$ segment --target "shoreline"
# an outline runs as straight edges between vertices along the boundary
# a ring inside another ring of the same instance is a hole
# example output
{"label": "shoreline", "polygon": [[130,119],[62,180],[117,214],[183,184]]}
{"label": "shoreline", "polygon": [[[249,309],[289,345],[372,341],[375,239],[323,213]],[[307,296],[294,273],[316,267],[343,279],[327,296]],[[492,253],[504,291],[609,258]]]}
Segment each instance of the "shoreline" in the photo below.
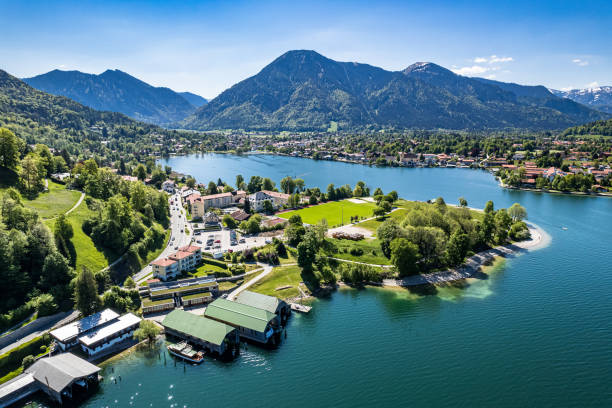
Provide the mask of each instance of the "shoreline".
{"label": "shoreline", "polygon": [[463,264],[457,267],[443,271],[405,277],[402,279],[385,279],[382,283],[382,287],[409,287],[423,285],[432,285],[456,281],[473,277],[473,276],[482,271],[482,267],[488,265],[499,257],[506,257],[515,256],[521,253],[541,249],[547,246],[550,242],[551,238],[543,229],[535,224],[526,222],[532,237],[527,240],[503,245],[488,249],[475,254],[467,259]]}
{"label": "shoreline", "polygon": [[495,178],[499,181],[498,185],[502,188],[510,190],[525,191],[539,193],[554,194],[561,195],[582,196],[605,197],[612,197],[612,193],[589,192],[569,191],[552,190],[548,189],[542,189],[526,187],[517,187],[506,185],[497,177]]}

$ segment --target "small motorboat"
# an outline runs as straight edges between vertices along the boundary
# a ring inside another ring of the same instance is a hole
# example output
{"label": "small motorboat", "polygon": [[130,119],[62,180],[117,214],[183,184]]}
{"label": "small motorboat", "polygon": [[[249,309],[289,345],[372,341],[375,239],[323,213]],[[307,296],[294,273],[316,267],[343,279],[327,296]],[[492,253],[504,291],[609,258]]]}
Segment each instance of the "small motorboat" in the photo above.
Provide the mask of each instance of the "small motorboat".
{"label": "small motorboat", "polygon": [[186,342],[181,342],[176,344],[171,344],[167,346],[169,353],[175,356],[190,362],[197,364],[203,363],[204,356],[202,352],[196,350],[190,345]]}

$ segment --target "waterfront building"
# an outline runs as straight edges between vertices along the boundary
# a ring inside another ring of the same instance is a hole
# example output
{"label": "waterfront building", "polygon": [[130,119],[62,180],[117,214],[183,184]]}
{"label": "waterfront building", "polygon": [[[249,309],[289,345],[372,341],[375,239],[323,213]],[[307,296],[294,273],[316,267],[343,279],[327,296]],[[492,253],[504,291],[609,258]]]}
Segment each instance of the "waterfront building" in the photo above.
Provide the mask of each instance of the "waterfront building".
{"label": "waterfront building", "polygon": [[275,314],[280,318],[280,323],[284,325],[291,314],[291,309],[288,303],[276,297],[265,295],[245,290],[238,294],[234,301],[246,305],[262,309]]}
{"label": "waterfront building", "polygon": [[92,331],[99,327],[103,326],[119,317],[118,314],[110,309],[107,309],[61,327],[50,332],[51,336],[55,339],[61,350],[65,351],[70,348],[77,345],[79,337]]}
{"label": "waterfront building", "polygon": [[192,217],[195,218],[201,218],[210,208],[224,208],[234,206],[242,199],[246,198],[246,192],[241,190],[210,195],[202,196],[190,202]]}
{"label": "waterfront building", "polygon": [[238,331],[230,325],[209,318],[198,316],[192,313],[181,310],[174,310],[167,315],[162,322],[166,334],[174,336],[200,347],[209,352],[224,355],[236,349],[240,342]]}
{"label": "waterfront building", "polygon": [[204,316],[235,327],[238,331],[241,337],[264,344],[269,342],[274,334],[280,330],[280,323],[277,315],[266,310],[220,298],[218,298],[207,306]]}
{"label": "waterfront building", "polygon": [[140,326],[141,318],[131,313],[128,313],[119,317],[112,322],[104,326],[98,328],[85,335],[79,337],[79,342],[83,351],[87,353],[90,357],[101,353],[115,345],[133,337],[133,332]]}
{"label": "waterfront building", "polygon": [[175,191],[175,182],[172,180],[167,180],[162,183],[162,190],[168,193],[173,194]]}
{"label": "waterfront building", "polygon": [[63,353],[55,356],[42,358],[29,367],[21,374],[4,384],[0,388],[0,406],[4,407],[13,404],[26,397],[36,392],[41,391],[60,404],[74,399],[80,395],[86,395],[91,388],[95,388],[99,381],[98,373],[100,368],[70,353]]}

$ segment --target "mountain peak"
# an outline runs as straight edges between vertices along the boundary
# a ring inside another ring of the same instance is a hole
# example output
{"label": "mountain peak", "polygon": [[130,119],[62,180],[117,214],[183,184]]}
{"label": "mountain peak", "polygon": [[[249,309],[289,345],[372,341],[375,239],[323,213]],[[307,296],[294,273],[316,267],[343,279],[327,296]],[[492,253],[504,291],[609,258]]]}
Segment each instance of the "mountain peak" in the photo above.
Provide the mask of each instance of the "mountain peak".
{"label": "mountain peak", "polygon": [[449,70],[443,67],[431,62],[417,62],[407,67],[407,68],[402,71],[405,75],[409,75],[414,73],[435,74],[449,74],[456,75]]}

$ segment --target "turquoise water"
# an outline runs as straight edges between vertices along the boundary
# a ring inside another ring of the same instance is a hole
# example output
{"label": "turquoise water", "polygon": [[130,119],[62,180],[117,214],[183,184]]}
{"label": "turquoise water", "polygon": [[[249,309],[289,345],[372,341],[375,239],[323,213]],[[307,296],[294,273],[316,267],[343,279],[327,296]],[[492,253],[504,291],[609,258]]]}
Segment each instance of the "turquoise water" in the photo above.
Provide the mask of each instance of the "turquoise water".
{"label": "turquoise water", "polygon": [[[539,194],[501,189],[487,172],[462,169],[413,169],[379,168],[285,157],[207,155],[202,157],[178,157],[162,162],[205,183],[219,177],[233,184],[236,174],[269,176],[277,182],[286,175],[303,177],[309,186],[326,187],[328,183],[353,185],[360,179],[373,187],[381,186],[385,192],[395,188],[403,198],[424,200],[442,195],[449,203],[464,195],[471,206],[482,207],[489,198],[499,207],[519,202],[527,208],[530,220],[544,228],[552,239],[546,248],[503,261],[481,279],[471,280],[462,286],[441,288],[427,295],[376,289],[340,290],[327,299],[317,300],[310,315],[294,315],[288,327],[288,338],[278,350],[267,351],[252,346],[235,361],[228,364],[208,360],[200,366],[175,366],[169,357],[165,366],[161,346],[153,352],[139,351],[104,366],[102,389],[84,405],[88,407],[171,406],[177,407],[312,406],[356,407],[435,406],[555,407],[612,406],[612,250],[612,199]],[[123,380],[116,385],[107,379],[121,374]]]}

